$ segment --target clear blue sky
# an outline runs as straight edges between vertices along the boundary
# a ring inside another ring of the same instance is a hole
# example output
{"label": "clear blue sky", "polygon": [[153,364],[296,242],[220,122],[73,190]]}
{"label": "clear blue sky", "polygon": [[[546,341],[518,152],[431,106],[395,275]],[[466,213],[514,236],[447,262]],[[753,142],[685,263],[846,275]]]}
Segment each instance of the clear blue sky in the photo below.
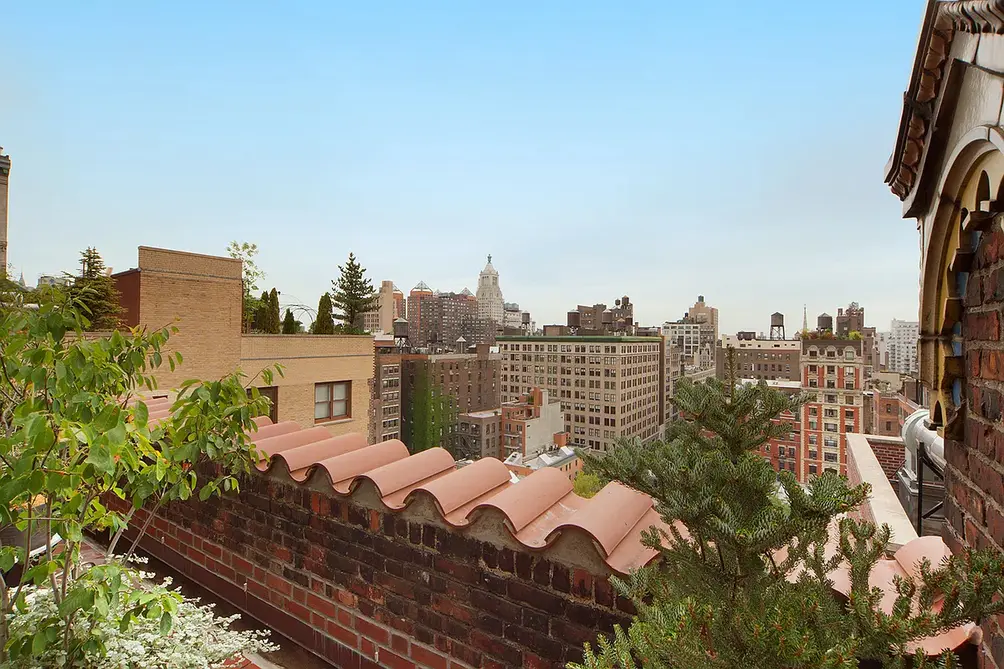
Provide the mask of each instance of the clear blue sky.
{"label": "clear blue sky", "polygon": [[644,325],[679,317],[700,293],[721,310],[722,330],[767,329],[770,312],[784,311],[791,331],[800,324],[803,302],[812,316],[856,299],[866,307],[869,324],[885,329],[892,317],[916,319],[918,274],[918,235],[881,179],[894,141],[924,0],[645,2],[462,2],[199,2],[7,3],[0,42],[0,143],[12,157],[9,258],[30,284],[41,274],[75,269],[78,250],[94,244],[117,271],[135,266],[137,245],[152,245],[222,255],[230,239],[257,241],[266,280],[290,298],[314,305],[351,249],[377,282],[391,278],[406,292],[421,279],[439,290],[474,289],[487,253],[492,253],[505,297],[530,310],[538,324],[563,321],[566,309],[629,294]]}

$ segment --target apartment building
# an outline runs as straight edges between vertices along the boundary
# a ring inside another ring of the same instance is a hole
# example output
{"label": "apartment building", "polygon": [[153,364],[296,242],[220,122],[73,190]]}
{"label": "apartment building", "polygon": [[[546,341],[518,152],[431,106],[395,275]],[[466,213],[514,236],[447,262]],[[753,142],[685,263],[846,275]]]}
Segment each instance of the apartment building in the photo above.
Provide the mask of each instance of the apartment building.
{"label": "apartment building", "polygon": [[393,324],[396,319],[404,316],[404,312],[400,310],[403,305],[403,294],[396,287],[392,281],[383,281],[377,294],[377,305],[373,310],[362,313],[362,326],[365,331],[373,333],[379,332],[388,334],[393,332]]}
{"label": "apartment building", "polygon": [[579,305],[573,310],[567,312],[567,326],[572,334],[587,336],[614,335],[632,335],[635,324],[633,317],[633,306],[628,295],[615,300],[614,309],[609,309],[605,303],[598,303],[591,306]]}
{"label": "apartment building", "polygon": [[759,380],[778,381],[801,381],[800,362],[803,348],[798,340],[777,340],[757,338],[753,333],[740,333],[736,335],[722,335],[717,343],[715,351],[715,368],[717,378],[724,380],[727,375],[728,352],[730,348],[735,351],[736,373],[739,377]]}
{"label": "apartment building", "polygon": [[369,438],[370,443],[377,443],[393,439],[400,439],[401,431],[401,354],[397,349],[393,338],[389,337],[374,338],[374,374],[371,389],[371,414]]}
{"label": "apartment building", "polygon": [[[370,430],[371,383],[374,375],[374,344],[370,336],[241,334],[243,298],[241,262],[235,259],[139,246],[137,268],[112,275],[121,297],[123,326],[159,328],[176,322],[180,332],[170,339],[168,350],[181,352],[185,362],[174,371],[162,367],[155,375],[161,388],[170,389],[191,378],[218,378],[241,369],[272,403],[271,418],[275,421],[293,421],[304,427],[324,426],[333,436],[357,431],[367,435]],[[262,382],[259,371],[281,363],[284,374],[275,376],[268,387]]]}
{"label": "apartment building", "polygon": [[904,374],[916,374],[918,370],[918,362],[917,355],[919,336],[919,322],[894,319],[891,322],[890,330],[886,339],[886,348],[888,356],[887,363],[888,370]]}
{"label": "apartment building", "polygon": [[501,459],[501,417],[502,413],[501,408],[489,410],[459,413],[455,440],[457,452],[466,458],[474,460],[486,457],[492,457]]}
{"label": "apartment building", "polygon": [[465,289],[459,293],[432,291],[422,282],[409,295],[408,341],[412,348],[427,348],[434,352],[450,352],[465,353],[468,347],[484,343],[493,343],[498,325],[494,321],[479,315],[477,299],[469,290]]}
{"label": "apartment building", "polygon": [[664,419],[664,341],[655,337],[606,336],[514,337],[499,337],[499,346],[502,359],[502,397],[504,402],[516,401],[535,387],[543,388],[560,401],[571,445],[605,451],[622,438],[652,439],[660,435]]}
{"label": "apartment building", "polygon": [[802,461],[798,479],[803,481],[827,469],[846,474],[846,434],[863,431],[863,397],[865,368],[862,340],[840,339],[803,339],[801,361],[802,385],[810,400],[802,407]]}
{"label": "apartment building", "polygon": [[[788,471],[794,474],[796,478],[800,478],[802,443],[800,415],[790,412],[784,412],[773,422],[786,424],[790,430],[788,434],[781,438],[773,439],[762,447],[761,453],[771,464],[775,471]],[[763,382],[769,387],[790,397],[801,393],[802,389],[800,380],[771,380],[749,378],[740,380],[740,383],[749,384]]]}
{"label": "apartment building", "polygon": [[563,440],[566,433],[564,417],[559,400],[550,396],[546,389],[536,387],[515,401],[503,403],[501,407],[502,441],[502,458],[507,458],[517,452],[524,459],[529,459],[557,448],[556,443]]}
{"label": "apartment building", "polygon": [[920,405],[898,392],[875,390],[865,392],[864,397],[866,421],[865,425],[867,433],[871,435],[896,437],[900,436],[906,418],[921,408]]}
{"label": "apartment building", "polygon": [[402,435],[411,434],[412,408],[416,389],[421,386],[424,376],[439,393],[452,397],[458,414],[497,409],[501,403],[500,391],[501,359],[497,353],[493,353],[489,345],[479,345],[476,353],[460,354],[405,354],[401,355],[402,375]]}
{"label": "apartment building", "polygon": [[695,322],[690,322],[685,319],[673,322],[666,321],[662,327],[662,335],[671,341],[679,351],[685,364],[697,364],[701,347],[702,337],[701,325]]}

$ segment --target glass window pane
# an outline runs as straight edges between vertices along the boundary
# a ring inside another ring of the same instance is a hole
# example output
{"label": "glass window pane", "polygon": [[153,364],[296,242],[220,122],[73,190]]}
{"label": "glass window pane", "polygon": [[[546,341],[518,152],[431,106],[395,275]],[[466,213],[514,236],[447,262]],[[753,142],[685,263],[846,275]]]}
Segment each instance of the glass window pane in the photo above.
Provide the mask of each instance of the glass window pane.
{"label": "glass window pane", "polygon": [[333,387],[332,399],[337,400],[342,400],[346,399],[347,393],[347,384],[343,383],[333,384],[332,389]]}
{"label": "glass window pane", "polygon": [[328,418],[329,404],[326,402],[319,402],[315,404],[315,419],[321,419]]}
{"label": "glass window pane", "polygon": [[332,402],[332,417],[346,416],[347,412],[347,402],[344,400],[336,400]]}
{"label": "glass window pane", "polygon": [[315,402],[325,402],[330,399],[329,392],[330,386],[326,384],[315,384]]}

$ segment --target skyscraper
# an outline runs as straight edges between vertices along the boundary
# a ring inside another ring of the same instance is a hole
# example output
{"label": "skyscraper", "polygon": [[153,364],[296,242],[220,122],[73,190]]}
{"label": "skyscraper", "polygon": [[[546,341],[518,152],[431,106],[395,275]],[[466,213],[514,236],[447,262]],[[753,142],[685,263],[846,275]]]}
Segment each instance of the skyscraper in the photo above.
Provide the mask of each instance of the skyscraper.
{"label": "skyscraper", "polygon": [[480,274],[476,296],[477,300],[477,309],[479,317],[492,320],[501,327],[504,321],[504,300],[499,285],[499,276],[497,271],[491,263],[491,255],[488,255],[488,262]]}

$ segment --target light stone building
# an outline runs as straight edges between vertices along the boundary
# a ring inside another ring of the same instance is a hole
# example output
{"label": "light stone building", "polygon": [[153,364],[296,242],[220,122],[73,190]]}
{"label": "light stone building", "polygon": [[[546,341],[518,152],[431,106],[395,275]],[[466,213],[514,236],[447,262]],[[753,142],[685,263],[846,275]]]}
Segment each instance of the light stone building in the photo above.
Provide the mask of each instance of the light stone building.
{"label": "light stone building", "polygon": [[504,300],[499,284],[499,275],[491,262],[491,255],[489,255],[487,264],[480,274],[476,296],[477,302],[477,312],[479,317],[493,321],[499,326],[504,325]]}

